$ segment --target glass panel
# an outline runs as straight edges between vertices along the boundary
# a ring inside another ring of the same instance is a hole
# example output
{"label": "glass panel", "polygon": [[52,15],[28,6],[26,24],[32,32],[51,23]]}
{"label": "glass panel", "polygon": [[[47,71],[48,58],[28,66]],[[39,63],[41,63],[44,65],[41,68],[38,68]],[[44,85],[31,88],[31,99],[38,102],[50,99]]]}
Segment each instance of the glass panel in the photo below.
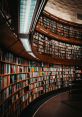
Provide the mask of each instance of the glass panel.
{"label": "glass panel", "polygon": [[36,1],[38,0],[20,0],[20,33],[28,33],[30,28],[31,23],[34,11],[36,5]]}
{"label": "glass panel", "polygon": [[31,51],[31,49],[29,41],[26,37],[26,39],[21,38],[21,43],[22,41],[24,48],[25,46],[26,51],[32,52]]}

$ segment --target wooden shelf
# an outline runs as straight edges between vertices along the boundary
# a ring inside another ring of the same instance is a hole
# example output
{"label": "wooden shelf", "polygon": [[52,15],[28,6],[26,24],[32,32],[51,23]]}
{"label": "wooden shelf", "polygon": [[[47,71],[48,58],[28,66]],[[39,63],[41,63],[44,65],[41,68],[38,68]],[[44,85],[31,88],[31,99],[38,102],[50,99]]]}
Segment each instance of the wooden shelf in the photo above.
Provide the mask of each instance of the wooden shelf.
{"label": "wooden shelf", "polygon": [[43,61],[45,61],[49,63],[60,64],[71,64],[71,65],[75,64],[79,64],[81,62],[82,58],[82,52],[81,54],[82,47],[78,45],[70,44],[63,42],[61,42],[49,37],[44,34],[41,33],[37,31],[34,33],[32,44],[32,49],[35,55]]}
{"label": "wooden shelf", "polygon": [[82,32],[81,28],[82,30],[82,25],[77,24],[69,22],[67,22],[62,19],[56,17],[52,15],[45,11],[44,11],[42,15],[41,15],[37,24],[36,28],[37,32],[39,29],[39,31],[43,31],[44,34],[50,36],[52,36],[53,39],[53,37],[62,41],[65,41],[69,43],[72,43],[75,44],[73,43],[77,44],[81,44],[79,43],[80,41],[82,46],[82,40],[81,42],[82,36]]}

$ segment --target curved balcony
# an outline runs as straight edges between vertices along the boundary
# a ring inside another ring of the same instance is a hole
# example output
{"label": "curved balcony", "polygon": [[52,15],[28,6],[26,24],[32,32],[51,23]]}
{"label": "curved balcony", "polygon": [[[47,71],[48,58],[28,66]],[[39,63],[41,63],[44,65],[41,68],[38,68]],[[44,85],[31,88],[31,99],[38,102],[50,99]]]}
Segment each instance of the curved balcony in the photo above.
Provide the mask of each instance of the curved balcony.
{"label": "curved balcony", "polygon": [[36,27],[35,32],[33,35],[32,40],[32,48],[33,52],[36,56],[36,57],[45,62],[57,64],[73,65],[77,65],[81,64],[82,56],[82,39],[81,41],[82,35],[82,25],[81,25],[74,23],[66,21],[63,20],[51,15],[51,14],[44,11],[42,15],[40,17]]}
{"label": "curved balcony", "polygon": [[38,31],[53,38],[57,38],[55,39],[60,40],[67,43],[67,42],[70,43],[81,45],[82,45],[82,25],[77,24],[65,21],[54,16],[50,14],[45,11],[44,12],[40,17],[36,27],[36,31]]}
{"label": "curved balcony", "polygon": [[74,65],[78,64],[78,66],[81,62],[82,58],[82,47],[78,45],[70,44],[58,41],[53,38],[51,38],[46,35],[42,34],[38,32],[35,32],[33,36],[32,47],[32,49],[34,53],[37,57],[43,61],[56,64],[61,64],[72,65],[76,64]]}

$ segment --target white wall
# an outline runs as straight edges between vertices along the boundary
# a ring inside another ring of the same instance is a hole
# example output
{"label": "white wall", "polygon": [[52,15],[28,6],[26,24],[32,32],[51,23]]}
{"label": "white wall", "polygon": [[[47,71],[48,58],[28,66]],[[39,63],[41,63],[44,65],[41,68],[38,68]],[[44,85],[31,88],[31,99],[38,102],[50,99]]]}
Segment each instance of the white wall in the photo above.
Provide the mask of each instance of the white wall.
{"label": "white wall", "polygon": [[45,10],[54,15],[65,20],[77,23],[82,24],[82,20],[77,19],[77,13],[82,14],[82,0],[77,1],[79,0],[49,0],[47,3],[46,7],[45,5]]}

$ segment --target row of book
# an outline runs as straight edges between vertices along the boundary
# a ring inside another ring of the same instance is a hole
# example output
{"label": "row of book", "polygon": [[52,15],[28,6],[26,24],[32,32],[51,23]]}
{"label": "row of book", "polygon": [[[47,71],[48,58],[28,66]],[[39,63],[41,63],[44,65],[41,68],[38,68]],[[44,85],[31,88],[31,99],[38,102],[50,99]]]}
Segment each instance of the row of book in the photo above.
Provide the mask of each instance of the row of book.
{"label": "row of book", "polygon": [[[18,62],[17,64],[15,60],[13,65],[12,62],[11,62],[14,55],[12,55],[10,63],[7,62],[6,58],[5,56],[5,61],[0,61],[0,68],[1,72],[0,77],[0,112],[4,114],[9,111],[10,113],[14,112],[16,113],[18,112],[19,114],[22,109],[23,109],[35,99],[39,97],[41,95],[50,91],[54,90],[63,86],[68,86],[70,81],[71,80],[69,79],[74,80],[75,76],[76,73],[77,75],[77,79],[81,77],[81,68],[74,66],[70,66],[58,65],[48,64],[41,62],[31,61],[27,61],[28,64],[25,64],[21,63],[20,66]],[[12,112],[10,112],[11,111],[11,107],[13,108]],[[22,105],[23,107],[20,106]]]}
{"label": "row of book", "polygon": [[[54,55],[54,57],[64,58],[71,59],[82,59],[82,47],[81,46],[68,44],[61,42],[59,42],[53,39],[48,38],[50,37],[44,36],[44,34],[41,34],[37,32],[36,31],[33,37],[33,44],[34,42],[38,52],[40,53],[44,53]],[[37,41],[38,42],[35,41],[36,39]]]}
{"label": "row of book", "polygon": [[5,88],[9,86],[20,82],[24,82],[24,79],[27,85],[29,83],[27,83],[29,76],[28,78],[28,74],[13,74],[15,75],[11,75],[3,76],[4,77],[0,76],[0,91]]}
{"label": "row of book", "polygon": [[[62,88],[61,87],[62,84],[60,78],[56,85],[53,85],[54,81],[55,80],[52,80],[50,81],[51,85],[49,85],[49,80],[46,81],[46,80],[42,82],[46,82],[44,84],[45,84],[43,88],[41,85],[43,84],[41,84],[40,83],[40,87],[37,88],[36,85],[37,87],[37,82],[36,84],[35,88],[36,86],[35,90],[34,87],[31,87],[31,88],[30,92],[28,87],[27,90],[26,88],[27,93],[23,90],[25,89],[20,90],[19,93],[14,94],[11,98],[11,100],[10,100],[5,103],[4,104],[0,109],[1,114],[2,113],[6,111],[5,110],[9,109],[7,108],[10,107],[12,104],[13,103],[20,98],[23,103],[22,104],[26,102],[24,101],[27,101],[26,104],[25,108],[30,102],[31,102],[42,94],[45,93],[49,92],[50,91],[55,90],[58,86],[58,88]],[[14,110],[18,110],[19,105],[18,107],[16,104]],[[65,82],[65,87],[68,83]],[[29,91],[29,93],[27,92]],[[22,108],[21,106],[20,108]],[[24,96],[21,96],[22,95]],[[21,102],[20,103],[21,105]]]}
{"label": "row of book", "polygon": [[81,39],[82,33],[79,28],[67,25],[68,24],[63,24],[60,22],[61,23],[57,22],[59,21],[53,20],[49,18],[44,15],[40,16],[38,23],[40,25],[46,29],[61,36],[68,37],[68,38],[72,38]]}
{"label": "row of book", "polygon": [[[14,81],[12,82],[12,79],[10,79],[9,80],[7,78],[2,79],[2,82],[0,82],[2,84],[0,85],[0,91],[3,89],[7,92],[8,92],[8,90],[10,90],[9,92],[11,93],[9,93],[10,94],[14,93],[16,91],[21,88],[29,85],[30,86],[36,87],[36,86],[41,86],[42,82],[44,80],[44,81],[52,81],[53,80],[54,81],[56,79],[58,81],[58,79],[63,78],[63,82],[65,78],[68,78],[68,79],[71,78],[72,79],[74,78],[74,75],[73,74],[57,75],[57,76],[55,76],[53,75],[53,76],[43,76],[43,77],[39,77],[39,78],[31,78],[31,79],[24,80],[22,82],[16,82],[16,81]],[[11,86],[10,84],[12,84]],[[5,90],[4,88],[6,88]],[[4,90],[3,93],[4,93]],[[6,79],[4,80],[4,79]],[[11,81],[9,82],[9,81]],[[11,83],[12,82],[12,83]],[[13,84],[12,83],[13,83]]]}
{"label": "row of book", "polygon": [[5,61],[9,63],[13,63],[17,64],[28,65],[29,64],[28,61],[21,57],[21,58],[16,56],[13,54],[9,52],[4,51],[3,53],[2,49],[0,49],[0,61]]}
{"label": "row of book", "polygon": [[4,65],[4,63],[0,63],[0,69],[1,67],[0,73],[3,74],[8,74],[13,73],[11,74],[15,73],[28,72],[29,71],[27,66],[21,66],[9,64],[5,63]]}
{"label": "row of book", "polygon": [[[31,67],[19,66],[7,64],[5,63],[6,64],[1,63],[1,67],[0,65],[1,69],[1,72],[0,70],[1,74],[11,74],[24,72],[22,73],[26,72],[25,73],[29,72],[33,74],[37,74],[37,71],[38,73],[39,71],[39,77],[41,73],[42,76],[42,72],[46,72],[46,73],[51,71],[52,73],[52,71],[55,72],[59,70],[60,71],[62,71],[62,67],[58,66],[54,66],[54,68],[50,67],[52,68],[48,68],[44,67],[46,68],[40,67]],[[32,75],[34,76],[38,76],[38,75]],[[28,69],[29,69],[29,70],[28,71]],[[64,69],[63,68],[63,70],[64,70]],[[66,70],[65,69],[65,71],[66,71]]]}
{"label": "row of book", "polygon": [[[43,72],[38,72],[40,71],[34,72],[33,72],[22,74],[13,74],[2,76],[0,78],[0,90],[3,89],[11,84],[13,84],[17,82],[24,81],[22,80],[26,80],[26,82],[28,81],[25,79],[29,79],[30,78],[29,82],[31,83],[33,82],[42,81],[40,80],[36,80],[38,79],[42,79],[42,75],[44,80],[46,76],[49,77],[50,76],[54,76],[54,78],[67,77],[67,76],[71,77],[69,76],[73,77],[74,76],[74,72],[75,73],[81,74],[82,72],[81,70],[76,70],[73,68],[68,68],[70,67],[67,68],[63,67],[65,68],[61,68],[60,66],[57,67],[56,65],[56,68],[50,68],[52,69],[48,68],[41,68],[45,71]],[[49,71],[50,70],[52,71]],[[53,71],[54,70],[56,71]]]}
{"label": "row of book", "polygon": [[[75,78],[74,74],[67,74],[65,75],[50,76],[45,76],[40,78],[40,81],[35,80],[39,78],[31,78],[31,79],[20,82],[15,83],[17,84],[10,85],[8,88],[7,84],[7,83],[4,82],[4,85],[0,85],[2,86],[1,89],[4,89],[6,86],[7,88],[4,90],[2,90],[4,91],[0,93],[3,95],[3,98],[1,99],[6,100],[6,98],[7,98],[11,95],[16,92],[20,89],[24,88],[26,90],[23,92],[28,91],[31,89],[35,90],[38,86],[40,89],[40,87],[45,85],[54,83],[55,82],[59,84],[61,84],[61,80],[63,77],[63,82],[68,81],[68,83],[70,79],[73,80],[74,80],[74,76]],[[80,74],[77,74],[78,79],[80,76]],[[7,79],[6,80],[7,82]]]}
{"label": "row of book", "polygon": [[[32,93],[25,93],[25,94],[23,94],[24,92],[23,90],[19,92],[20,94],[17,93],[17,94],[13,95],[12,97],[4,102],[4,104],[0,107],[0,114],[3,114],[3,112],[5,112],[8,111],[9,108],[12,107],[12,105],[14,105],[14,107],[12,112],[14,112],[15,110],[18,110],[18,107],[16,103],[18,103],[20,101],[19,105],[24,103],[25,101],[28,101],[29,103],[31,102],[38,97],[39,95],[41,95],[43,91],[42,90],[43,90],[43,87],[39,87],[32,90]],[[22,94],[22,96],[20,94]],[[21,106],[20,108],[22,108]],[[26,107],[27,105],[25,106]],[[15,102],[17,102],[15,103]],[[28,104],[28,103],[27,103]],[[15,105],[14,104],[15,104]]]}
{"label": "row of book", "polygon": [[50,40],[52,39],[48,39],[50,38],[46,36],[37,32],[35,32],[35,35],[34,33],[33,38],[37,40],[36,42],[40,41],[39,42],[39,44],[43,44],[44,41],[45,43],[45,45],[49,45],[50,44],[54,49],[54,47],[58,48],[58,46],[62,49],[73,50],[71,49],[78,50],[82,47],[79,46],[66,43],[54,40],[55,39]]}
{"label": "row of book", "polygon": [[40,82],[33,83],[29,85],[29,90],[33,89],[37,87],[41,87],[42,85],[42,81]]}
{"label": "row of book", "polygon": [[0,88],[1,89],[2,89],[8,86],[11,84],[13,84],[17,82],[19,82],[24,80],[28,81],[27,80],[25,80],[30,78],[30,82],[33,82],[33,78],[35,83],[36,82],[40,80],[36,80],[40,78],[42,79],[42,75],[45,79],[46,75],[47,77],[51,76],[55,76],[53,77],[58,78],[64,76],[62,77],[72,76],[70,77],[74,76],[74,72],[75,73],[81,74],[82,72],[81,70],[76,70],[76,72],[74,68],[74,71],[72,68],[71,71],[68,67],[68,69],[63,68],[65,69],[62,69],[62,72],[60,68],[58,71],[55,71],[51,72],[53,71],[47,72],[49,71],[41,72],[33,72],[25,74],[11,74],[13,75],[9,74],[11,75],[1,76],[0,79],[0,87],[4,86],[3,87],[3,88]]}
{"label": "row of book", "polygon": [[[11,101],[10,105],[11,104],[15,103],[14,102],[20,98],[23,99],[20,101],[25,101],[24,98],[24,97],[29,98],[31,96],[32,96],[37,93],[43,90],[43,86],[38,86],[40,87],[36,87],[31,89],[31,87],[29,88],[30,87],[25,87],[25,88],[20,90],[13,95],[9,98],[8,97],[9,95],[9,94],[8,90],[5,90],[1,95],[0,93],[0,107],[3,105],[1,103],[4,102],[3,104],[6,102],[9,102],[6,100],[12,100]],[[9,99],[5,100],[7,98]],[[12,90],[12,89],[11,88],[11,90]]]}
{"label": "row of book", "polygon": [[27,82],[19,82],[13,85],[11,85],[1,92],[0,91],[2,99],[4,101],[9,97],[16,93],[17,93],[27,86],[29,86],[25,83]]}

